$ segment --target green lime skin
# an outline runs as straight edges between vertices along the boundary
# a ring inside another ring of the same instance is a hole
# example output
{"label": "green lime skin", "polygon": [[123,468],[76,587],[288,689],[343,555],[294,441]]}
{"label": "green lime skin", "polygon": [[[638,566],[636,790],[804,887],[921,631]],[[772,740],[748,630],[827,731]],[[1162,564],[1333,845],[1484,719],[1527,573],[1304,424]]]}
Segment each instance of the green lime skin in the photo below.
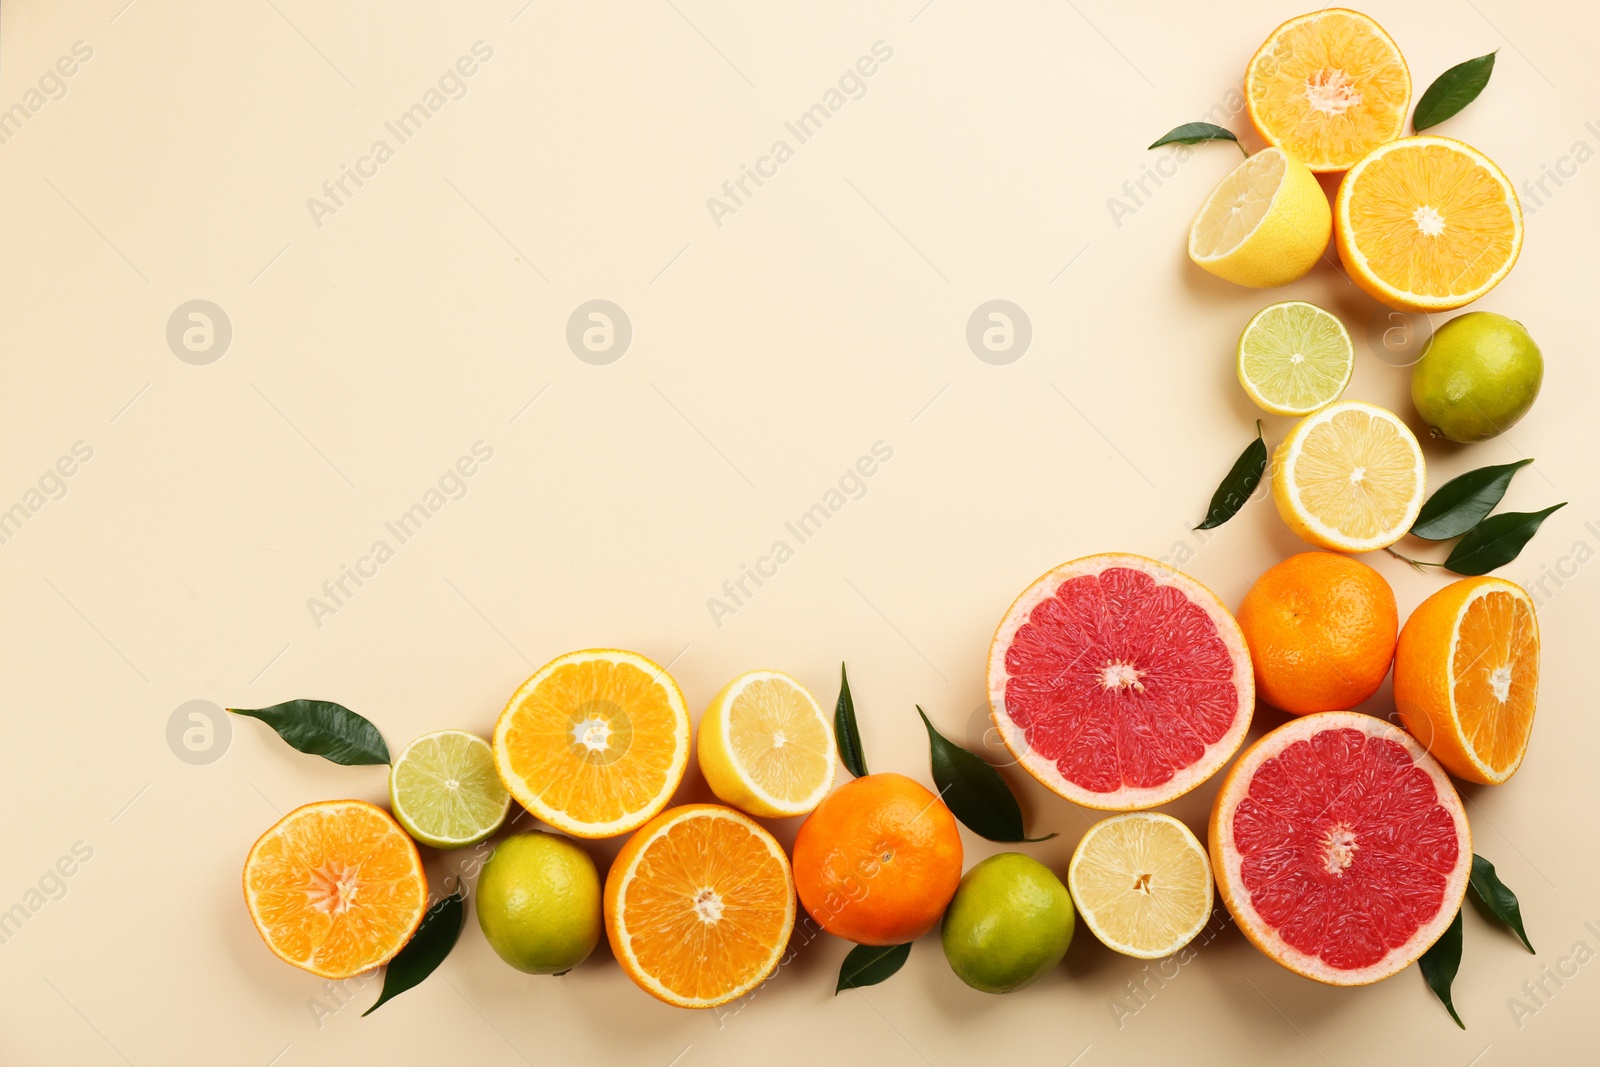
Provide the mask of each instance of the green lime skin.
{"label": "green lime skin", "polygon": [[1495,437],[1520,420],[1533,405],[1542,384],[1544,362],[1540,349],[1519,322],[1492,312],[1472,312],[1452,318],[1436,331],[1413,371],[1411,389],[1414,406],[1435,435],[1466,444]]}
{"label": "green lime skin", "polygon": [[506,963],[529,974],[561,974],[590,956],[603,933],[601,882],[591,857],[568,838],[532,830],[500,841],[479,875],[476,913],[486,940]]}
{"label": "green lime skin", "polygon": [[954,973],[972,988],[988,993],[1008,993],[1029,985],[1057,966],[1065,955],[1075,930],[1075,910],[1067,888],[1050,869],[1020,852],[997,854],[977,864],[964,875],[944,916],[941,937],[945,954]]}

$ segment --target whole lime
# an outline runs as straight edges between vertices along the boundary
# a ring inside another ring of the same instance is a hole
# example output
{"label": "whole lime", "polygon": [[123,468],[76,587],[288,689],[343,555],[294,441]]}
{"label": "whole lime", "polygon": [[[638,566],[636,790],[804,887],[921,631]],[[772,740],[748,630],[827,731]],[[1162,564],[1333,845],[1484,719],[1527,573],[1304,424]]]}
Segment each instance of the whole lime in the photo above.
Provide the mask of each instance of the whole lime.
{"label": "whole lime", "polygon": [[1493,312],[1472,312],[1452,318],[1435,332],[1413,370],[1411,388],[1413,401],[1419,415],[1430,425],[1434,435],[1467,444],[1499,435],[1523,417],[1533,404],[1541,387],[1544,365],[1540,349],[1519,322]]}
{"label": "whole lime", "polygon": [[516,969],[533,974],[560,974],[588,958],[602,935],[601,883],[592,858],[570,839],[539,831],[529,831],[501,841],[480,873],[477,889],[477,916],[486,939],[501,958]]}
{"label": "whole lime", "polygon": [[1020,852],[997,854],[977,864],[965,874],[943,918],[942,935],[943,949],[954,973],[970,986],[987,993],[1006,993],[1025,987],[1055,967],[1063,959],[1075,930],[1075,911],[1068,890],[1050,869]]}

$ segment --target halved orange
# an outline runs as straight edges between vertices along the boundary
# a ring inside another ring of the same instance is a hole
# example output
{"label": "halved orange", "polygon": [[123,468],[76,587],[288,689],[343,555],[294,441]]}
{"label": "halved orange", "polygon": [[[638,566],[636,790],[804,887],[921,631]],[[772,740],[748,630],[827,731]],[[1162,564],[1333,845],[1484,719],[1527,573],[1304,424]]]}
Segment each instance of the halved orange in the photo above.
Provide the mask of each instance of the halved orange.
{"label": "halved orange", "polygon": [[1364,14],[1344,9],[1329,8],[1294,18],[1275,29],[1250,61],[1245,76],[1245,98],[1251,120],[1262,137],[1317,172],[1344,171],[1373,148],[1402,135],[1411,91],[1410,73],[1396,44],[1376,22]]}
{"label": "halved orange", "polygon": [[1485,294],[1508,274],[1519,255],[1524,234],[1520,204],[1511,182],[1491,159],[1464,143],[1445,137],[1421,136],[1398,140],[1377,148],[1354,165],[1342,179],[1335,201],[1334,230],[1340,256],[1353,281],[1373,298],[1401,311],[1440,311],[1458,308]]}
{"label": "halved orange", "polygon": [[309,803],[290,812],[254,842],[243,870],[243,892],[252,921],[271,951],[286,962],[326,979],[346,979],[387,962],[405,945],[422,920],[427,904],[428,886],[416,845],[400,826],[382,809],[358,799]]}
{"label": "halved orange", "polygon": [[1395,659],[1394,698],[1403,724],[1443,766],[1460,778],[1483,784],[1502,784],[1518,769],[1526,753],[1535,713],[1539,665],[1539,632],[1532,599],[1519,585],[1503,579],[1485,576],[1459,580],[1433,594],[1417,607],[1401,631]]}
{"label": "halved orange", "polygon": [[678,1007],[707,1008],[733,1000],[755,988],[775,970],[787,946],[796,915],[795,886],[788,858],[774,837],[746,815],[720,805],[694,804],[668,809],[637,832],[623,847],[607,874],[603,904],[608,939],[619,963],[634,982],[661,1001]]}
{"label": "halved orange", "polygon": [[610,837],[635,829],[663,809],[680,782],[688,764],[690,720],[681,690],[665,669],[639,654],[610,648],[566,653],[537,670],[512,696],[497,723],[493,741],[496,768],[509,793],[530,813],[562,831],[584,838]]}

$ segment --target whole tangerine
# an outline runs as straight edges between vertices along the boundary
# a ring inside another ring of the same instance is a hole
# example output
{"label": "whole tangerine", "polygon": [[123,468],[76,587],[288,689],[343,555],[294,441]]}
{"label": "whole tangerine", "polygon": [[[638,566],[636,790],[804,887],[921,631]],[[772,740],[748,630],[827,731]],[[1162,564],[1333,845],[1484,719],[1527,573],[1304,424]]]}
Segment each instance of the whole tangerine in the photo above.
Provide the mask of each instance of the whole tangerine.
{"label": "whole tangerine", "polygon": [[799,900],[814,920],[827,932],[862,945],[889,946],[910,942],[930,930],[939,920],[959,885],[964,854],[956,821],[941,799],[916,781],[896,773],[876,773],[852,780],[829,795],[807,818],[798,831],[793,850],[793,868]]}
{"label": "whole tangerine", "polygon": [[1388,582],[1374,568],[1344,555],[1326,552],[1308,552],[1292,556],[1264,572],[1242,600],[1237,616],[1252,658],[1258,695],[1268,704],[1296,715],[1354,708],[1374,694],[1391,668],[1398,632],[1397,604]]}

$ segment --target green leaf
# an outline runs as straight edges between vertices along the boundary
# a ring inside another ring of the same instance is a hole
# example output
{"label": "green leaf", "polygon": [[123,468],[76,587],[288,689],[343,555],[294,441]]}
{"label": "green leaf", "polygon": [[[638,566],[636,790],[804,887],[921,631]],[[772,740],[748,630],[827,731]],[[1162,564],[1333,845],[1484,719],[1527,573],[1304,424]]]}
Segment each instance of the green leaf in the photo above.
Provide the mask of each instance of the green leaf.
{"label": "green leaf", "polygon": [[1525,931],[1518,900],[1514,893],[1500,881],[1491,862],[1479,855],[1474,854],[1470,881],[1470,886],[1477,897],[1494,917],[1511,928],[1531,953],[1535,951]]}
{"label": "green leaf", "polygon": [[852,775],[859,778],[868,774],[865,762],[845,666],[841,662],[841,686],[835,710],[835,729],[836,741],[841,760]]}
{"label": "green leaf", "polygon": [[1258,437],[1248,445],[1236,461],[1213,495],[1205,519],[1194,530],[1208,530],[1221,525],[1233,517],[1250,497],[1262,479],[1267,463],[1267,449],[1261,434],[1261,421],[1257,420]]}
{"label": "green leaf", "polygon": [[375,726],[365,718],[336,703],[301,698],[256,710],[230,708],[233,713],[258,719],[268,724],[290,745],[301,752],[321,756],[341,765],[367,765],[388,764],[390,757],[384,739]]}
{"label": "green leaf", "polygon": [[1021,809],[1009,787],[994,767],[973,753],[947,740],[935,729],[919,705],[917,710],[925,725],[929,736],[932,772],[940,796],[955,816],[972,831],[989,840],[1003,842],[1041,841],[1057,836],[1053,833],[1042,838],[1026,838]]}
{"label": "green leaf", "polygon": [[1495,65],[1496,53],[1491,53],[1465,61],[1450,68],[1438,77],[1421,96],[1415,109],[1413,120],[1414,131],[1419,133],[1452,117],[1475,99],[1487,85]]}
{"label": "green leaf", "polygon": [[836,988],[835,995],[846,989],[863,987],[878,984],[895,974],[907,960],[911,947],[911,942],[899,945],[882,947],[876,946],[857,945],[847,955],[841,966]]}
{"label": "green leaf", "polygon": [[1451,986],[1459,967],[1462,949],[1462,917],[1459,909],[1454,919],[1443,935],[1420,958],[1419,967],[1428,985],[1445,1006],[1452,1017],[1464,1031],[1465,1027],[1451,1000]]}
{"label": "green leaf", "polygon": [[1486,517],[1500,502],[1517,470],[1534,461],[1528,458],[1513,463],[1483,467],[1465,473],[1447,482],[1431,495],[1421,509],[1410,531],[1413,536],[1428,540],[1445,540],[1465,534]]}
{"label": "green leaf", "polygon": [[417,930],[403,948],[390,961],[385,970],[384,983],[379,999],[361,1015],[369,1015],[387,1001],[421,983],[444,961],[456,943],[464,924],[465,911],[463,894],[459,890],[428,910]]}
{"label": "green leaf", "polygon": [[1490,516],[1471,529],[1456,545],[1444,563],[1445,568],[1459,574],[1475,576],[1485,574],[1514,560],[1549,515],[1564,506],[1564,502],[1538,512],[1528,513],[1509,512]]}
{"label": "green leaf", "polygon": [[[1169,144],[1192,145],[1208,141],[1225,140],[1238,144],[1238,139],[1231,131],[1207,122],[1198,121],[1180,124],[1147,147],[1151,149]],[[1238,145],[1243,153],[1243,145]]]}

